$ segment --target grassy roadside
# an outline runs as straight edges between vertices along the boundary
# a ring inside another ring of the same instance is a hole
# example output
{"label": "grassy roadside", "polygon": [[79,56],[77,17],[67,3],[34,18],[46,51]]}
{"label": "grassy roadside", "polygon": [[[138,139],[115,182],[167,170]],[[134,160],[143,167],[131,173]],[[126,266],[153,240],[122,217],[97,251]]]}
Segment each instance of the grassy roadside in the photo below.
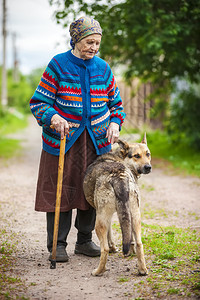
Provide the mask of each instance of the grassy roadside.
{"label": "grassy roadside", "polygon": [[[130,270],[117,280],[121,284],[131,281],[133,285],[134,294],[137,293],[137,298],[133,298],[131,293],[127,293],[127,299],[141,300],[146,299],[173,299],[198,299],[200,296],[200,278],[199,274],[200,270],[200,253],[199,249],[200,233],[195,230],[178,228],[174,226],[167,227],[163,227],[156,225],[152,225],[142,224],[142,238],[144,249],[146,262],[149,273],[148,276],[143,277],[135,283],[133,277],[136,277],[136,269],[132,273],[131,261],[136,259],[135,255],[124,259],[130,263]],[[113,228],[117,234],[121,231],[119,225],[120,224],[113,224]],[[121,249],[121,244],[117,246]]]}
{"label": "grassy roadside", "polygon": [[[194,150],[194,147],[190,147],[184,144],[172,143],[168,136],[165,132],[157,131],[150,131],[146,130],[147,136],[147,140],[148,146],[151,152],[153,160],[158,158],[164,161],[168,162],[175,168],[177,172],[187,175],[194,175],[200,177],[200,161],[199,163],[200,152]],[[122,139],[124,134],[138,133],[138,131],[132,130],[122,130],[121,135]],[[139,141],[143,138],[143,132]]]}
{"label": "grassy roadside", "polygon": [[25,283],[21,280],[20,276],[16,270],[16,261],[19,250],[18,248],[18,244],[21,238],[20,233],[16,233],[12,231],[12,227],[11,220],[5,216],[3,206],[0,200],[0,299],[5,300],[17,299],[24,300],[29,300],[25,296],[27,289]]}
{"label": "grassy roadside", "polygon": [[0,299],[23,299],[21,300],[29,299],[22,295],[26,292],[27,288],[20,278],[19,276],[13,275],[13,271],[16,259],[14,254],[16,253],[17,249],[17,247],[16,249],[18,239],[17,235],[7,230],[6,228],[2,227],[0,230],[0,240],[1,238],[0,250]]}
{"label": "grassy roadside", "polygon": [[[150,273],[146,281],[146,285],[150,288],[151,292],[158,297],[166,297],[172,295],[177,295],[177,297],[196,297],[200,296],[200,282],[199,278],[200,266],[200,254],[199,249],[200,235],[196,230],[177,228],[175,226],[167,227],[162,227],[155,225],[147,225],[143,224],[142,234],[143,238],[142,238],[148,263],[149,263]],[[144,289],[140,290],[142,281],[138,285],[140,293],[144,294]]]}
{"label": "grassy roadside", "polygon": [[3,113],[1,111],[0,116],[0,158],[6,159],[11,157],[15,154],[20,150],[20,141],[16,139],[12,138],[9,137],[9,134],[12,134],[26,127],[28,123],[26,114],[25,116],[19,113],[11,113],[9,112]]}
{"label": "grassy roadside", "polygon": [[[0,299],[28,299],[22,295],[25,292],[26,288],[24,284],[18,276],[13,275],[13,271],[15,262],[15,258],[16,248],[18,237],[7,228],[11,227],[8,225],[9,220],[2,220],[4,225],[0,229]],[[13,134],[20,130],[25,128],[28,124],[27,116],[25,116],[16,111],[11,112],[0,112],[0,159],[3,160],[10,158],[18,154],[21,148],[20,144],[20,140],[9,137],[9,134]],[[2,219],[3,215],[0,215],[1,220]],[[1,210],[1,204],[0,206],[0,212]]]}
{"label": "grassy roadside", "polygon": [[148,134],[148,145],[151,150],[153,157],[162,158],[167,160],[172,163],[173,166],[177,169],[177,168],[181,171],[187,173],[185,174],[194,175],[200,177],[200,161],[199,163],[200,152],[195,151],[193,146],[190,147],[187,145],[175,143],[171,143],[166,133],[162,133],[158,131]]}

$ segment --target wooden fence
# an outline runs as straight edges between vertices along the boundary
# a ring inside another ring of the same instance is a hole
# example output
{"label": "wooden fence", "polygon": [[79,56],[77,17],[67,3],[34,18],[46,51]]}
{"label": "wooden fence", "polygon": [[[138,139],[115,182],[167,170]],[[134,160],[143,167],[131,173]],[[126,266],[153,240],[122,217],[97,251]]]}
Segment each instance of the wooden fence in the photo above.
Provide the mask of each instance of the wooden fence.
{"label": "wooden fence", "polygon": [[126,118],[125,120],[124,127],[128,129],[131,128],[139,128],[139,129],[144,125],[146,125],[152,127],[152,128],[159,127],[157,123],[158,122],[156,122],[150,118],[150,110],[153,106],[154,101],[152,99],[148,101],[145,101],[145,99],[148,95],[152,93],[153,89],[153,88],[152,84],[148,83],[144,84],[139,84],[139,80],[133,80],[131,86],[122,81],[117,81],[117,84],[119,88],[121,97],[122,98],[124,110],[126,114]]}

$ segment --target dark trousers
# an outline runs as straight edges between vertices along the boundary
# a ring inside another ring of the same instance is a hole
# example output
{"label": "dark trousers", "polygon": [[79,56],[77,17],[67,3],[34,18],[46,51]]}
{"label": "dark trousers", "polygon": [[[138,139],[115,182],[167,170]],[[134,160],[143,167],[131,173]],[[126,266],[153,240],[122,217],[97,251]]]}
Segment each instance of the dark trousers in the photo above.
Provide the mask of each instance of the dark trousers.
{"label": "dark trousers", "polygon": [[[77,236],[77,242],[78,244],[82,244],[86,242],[91,241],[92,237],[92,230],[93,232],[95,226],[96,212],[94,208],[90,207],[90,209],[88,210],[81,210],[77,209],[77,213],[75,221],[75,227],[76,227],[78,231]],[[66,247],[67,245],[67,237],[69,233],[71,227],[72,215],[72,210],[71,210],[67,212],[61,212],[60,214],[59,225],[58,236],[57,245]],[[47,212],[46,217],[47,215],[47,247],[50,252],[52,249],[53,243],[53,239],[54,223],[55,213],[53,212]]]}

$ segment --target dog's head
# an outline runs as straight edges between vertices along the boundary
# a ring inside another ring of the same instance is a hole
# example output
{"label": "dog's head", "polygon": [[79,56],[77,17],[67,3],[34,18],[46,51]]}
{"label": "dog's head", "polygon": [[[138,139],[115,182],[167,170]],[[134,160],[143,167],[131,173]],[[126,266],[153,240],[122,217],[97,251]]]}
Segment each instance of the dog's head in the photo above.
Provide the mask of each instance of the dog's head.
{"label": "dog's head", "polygon": [[138,176],[141,174],[146,174],[150,173],[152,168],[151,165],[151,155],[149,150],[147,146],[147,142],[146,135],[145,133],[143,140],[139,143],[128,144],[127,142],[118,139],[118,143],[120,147],[120,155],[123,159],[126,165]]}

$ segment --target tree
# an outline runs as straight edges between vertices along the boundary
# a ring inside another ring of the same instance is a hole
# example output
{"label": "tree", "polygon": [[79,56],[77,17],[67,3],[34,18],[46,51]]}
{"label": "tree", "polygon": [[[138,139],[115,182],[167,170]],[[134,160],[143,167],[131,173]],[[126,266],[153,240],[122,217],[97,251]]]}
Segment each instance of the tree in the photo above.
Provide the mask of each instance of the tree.
{"label": "tree", "polygon": [[126,0],[122,2],[114,0],[93,0],[89,1],[79,0],[74,1],[70,0],[49,0],[50,4],[56,7],[55,15],[57,22],[66,27],[71,21],[82,13],[92,16],[99,20],[103,29],[103,37],[100,52],[102,57],[114,65],[119,64],[126,65],[126,78],[137,76],[144,80],[149,80],[163,85],[163,83],[177,77],[188,77],[190,81],[197,81],[199,77],[200,67],[200,0]]}
{"label": "tree", "polygon": [[[55,7],[55,17],[57,22],[66,27],[77,17],[82,15],[90,15],[97,19],[101,24],[103,31],[103,36],[99,55],[112,65],[122,65],[126,67],[125,72],[126,79],[131,79],[135,76],[140,78],[143,81],[151,81],[156,88],[150,98],[154,99],[155,104],[151,112],[153,117],[163,116],[164,110],[170,106],[171,117],[168,120],[168,131],[174,135],[176,140],[180,139],[179,133],[182,132],[181,138],[187,137],[188,141],[193,141],[200,149],[199,118],[192,107],[199,108],[198,96],[194,93],[192,87],[189,92],[180,93],[174,104],[168,103],[166,100],[172,91],[176,89],[176,83],[183,79],[191,84],[200,83],[200,0],[194,0],[95,0],[49,0],[50,4]],[[193,135],[188,128],[189,125],[193,130]]]}

